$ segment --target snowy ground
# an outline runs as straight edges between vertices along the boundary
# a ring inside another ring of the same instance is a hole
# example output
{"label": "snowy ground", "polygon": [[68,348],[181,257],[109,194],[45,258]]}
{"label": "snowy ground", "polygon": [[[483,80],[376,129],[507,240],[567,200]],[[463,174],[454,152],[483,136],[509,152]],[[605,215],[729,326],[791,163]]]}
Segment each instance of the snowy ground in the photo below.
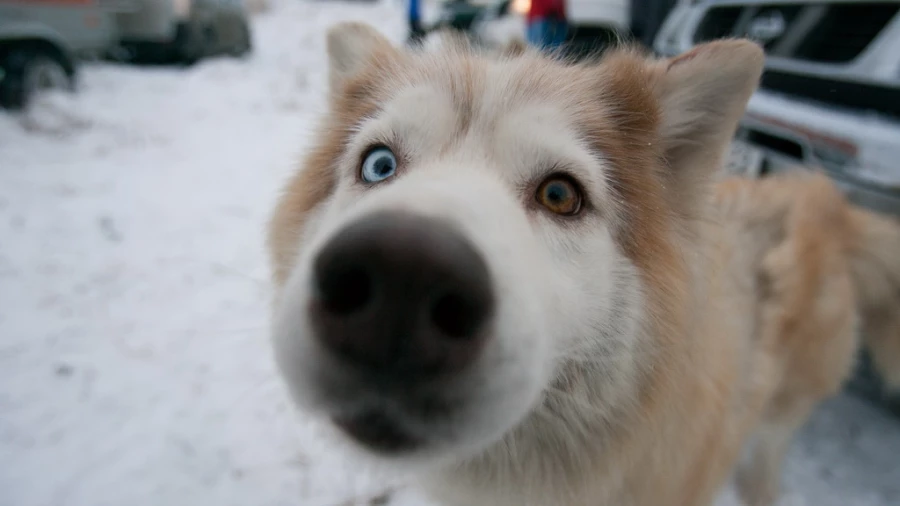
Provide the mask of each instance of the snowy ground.
{"label": "snowy ground", "polygon": [[[381,483],[324,447],[291,409],[273,372],[266,335],[267,293],[261,228],[279,185],[301,152],[323,97],[322,27],[339,19],[364,19],[402,38],[403,16],[392,6],[282,0],[255,22],[256,53],[246,61],[214,60],[190,69],[134,68],[97,63],[86,67],[78,96],[44,101],[25,119],[0,112],[0,505],[5,506],[270,506],[329,506],[377,492]],[[853,398],[840,398],[824,407],[793,450],[787,475],[787,505],[900,505],[900,425]],[[425,506],[423,500],[401,493],[390,504]]]}

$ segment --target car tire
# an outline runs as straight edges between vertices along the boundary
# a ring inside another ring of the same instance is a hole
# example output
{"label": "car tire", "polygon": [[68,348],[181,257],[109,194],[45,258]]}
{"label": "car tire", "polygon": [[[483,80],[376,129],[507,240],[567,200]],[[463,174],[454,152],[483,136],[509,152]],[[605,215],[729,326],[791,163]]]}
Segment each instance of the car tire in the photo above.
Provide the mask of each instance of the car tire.
{"label": "car tire", "polygon": [[195,23],[188,21],[179,24],[177,28],[176,37],[173,43],[173,60],[184,65],[189,66],[195,64],[205,56],[207,49],[203,31],[203,27]]}
{"label": "car tire", "polygon": [[249,26],[245,21],[241,25],[241,32],[238,41],[232,50],[232,55],[236,57],[243,57],[249,54],[252,50],[252,38]]}
{"label": "car tire", "polygon": [[25,108],[34,97],[44,91],[52,89],[72,90],[74,82],[73,77],[67,69],[65,63],[54,53],[39,46],[19,49],[11,49],[2,63],[4,77],[0,84],[0,106],[14,110]]}

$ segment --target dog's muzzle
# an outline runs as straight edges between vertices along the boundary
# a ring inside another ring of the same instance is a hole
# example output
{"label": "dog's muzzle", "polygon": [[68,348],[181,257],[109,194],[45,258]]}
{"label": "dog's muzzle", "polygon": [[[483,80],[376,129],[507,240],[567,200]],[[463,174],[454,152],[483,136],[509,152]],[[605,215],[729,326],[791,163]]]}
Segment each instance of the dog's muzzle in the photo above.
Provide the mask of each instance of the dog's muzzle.
{"label": "dog's muzzle", "polygon": [[[419,385],[442,383],[462,373],[475,363],[488,338],[496,303],[487,263],[473,245],[451,223],[408,213],[382,211],[359,219],[336,233],[314,258],[312,276],[313,291],[308,308],[313,334],[327,354],[372,388],[392,393],[413,390]],[[350,436],[367,445],[384,450],[398,449],[409,442],[378,412],[365,412],[334,421]]]}

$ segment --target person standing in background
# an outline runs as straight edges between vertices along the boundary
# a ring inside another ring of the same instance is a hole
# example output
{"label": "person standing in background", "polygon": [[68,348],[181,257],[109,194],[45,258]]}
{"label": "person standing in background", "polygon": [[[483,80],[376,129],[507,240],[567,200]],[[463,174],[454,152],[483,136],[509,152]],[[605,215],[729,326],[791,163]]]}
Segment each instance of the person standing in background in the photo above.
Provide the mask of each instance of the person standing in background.
{"label": "person standing in background", "polygon": [[566,11],[565,0],[531,0],[529,9],[526,18],[526,38],[531,45],[543,49],[553,49],[559,47],[565,42],[568,30],[568,25],[566,17]]}

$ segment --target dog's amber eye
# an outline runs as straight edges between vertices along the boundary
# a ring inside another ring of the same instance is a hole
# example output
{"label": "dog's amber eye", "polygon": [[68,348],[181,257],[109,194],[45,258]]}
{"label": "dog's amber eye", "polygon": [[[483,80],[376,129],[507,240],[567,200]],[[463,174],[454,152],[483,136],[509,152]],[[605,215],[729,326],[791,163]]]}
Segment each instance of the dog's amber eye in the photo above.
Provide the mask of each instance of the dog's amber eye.
{"label": "dog's amber eye", "polygon": [[565,215],[575,215],[581,210],[582,202],[582,196],[579,189],[571,179],[564,176],[556,175],[548,178],[542,182],[537,191],[536,199],[540,204],[556,214]]}

